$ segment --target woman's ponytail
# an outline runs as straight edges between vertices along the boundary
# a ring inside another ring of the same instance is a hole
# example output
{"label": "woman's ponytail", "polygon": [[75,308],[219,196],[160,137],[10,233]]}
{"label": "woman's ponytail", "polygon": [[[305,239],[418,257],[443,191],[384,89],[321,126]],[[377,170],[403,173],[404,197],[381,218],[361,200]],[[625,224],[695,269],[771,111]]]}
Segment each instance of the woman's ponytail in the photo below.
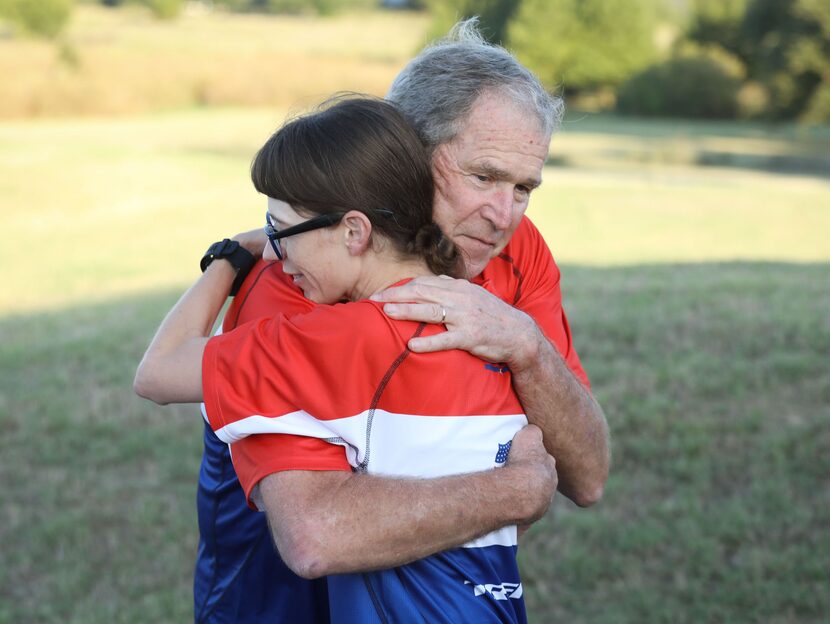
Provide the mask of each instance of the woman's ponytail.
{"label": "woman's ponytail", "polygon": [[432,272],[436,274],[443,274],[455,277],[459,274],[460,256],[458,249],[450,238],[445,235],[438,225],[432,221],[421,226],[415,235],[414,239],[410,244],[410,252],[423,258]]}

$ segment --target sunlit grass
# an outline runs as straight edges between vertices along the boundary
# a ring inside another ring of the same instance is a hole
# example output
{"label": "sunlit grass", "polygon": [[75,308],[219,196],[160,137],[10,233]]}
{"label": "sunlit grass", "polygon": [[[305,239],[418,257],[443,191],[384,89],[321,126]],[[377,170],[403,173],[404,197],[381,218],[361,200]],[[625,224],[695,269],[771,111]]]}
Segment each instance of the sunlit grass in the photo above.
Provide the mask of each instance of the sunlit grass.
{"label": "sunlit grass", "polygon": [[649,262],[693,262],[742,259],[792,261],[822,261],[830,258],[830,250],[825,233],[830,225],[830,179],[773,175],[750,171],[648,166],[640,167],[589,169],[550,169],[531,206],[530,215],[541,228],[556,257],[562,261],[594,265],[613,265]]}
{"label": "sunlit grass", "polygon": [[[135,366],[161,317],[198,271],[198,260],[210,241],[261,224],[264,206],[247,179],[250,157],[287,114],[342,88],[382,94],[397,70],[419,45],[427,21],[416,14],[369,14],[321,20],[191,13],[175,23],[158,23],[136,7],[115,11],[79,4],[68,37],[80,63],[75,69],[58,61],[56,47],[0,37],[0,115],[84,113],[85,119],[0,122],[0,370],[0,545],[0,622],[181,622],[192,618],[191,585],[197,535],[194,500],[203,423],[193,406],[160,409],[133,396],[130,385]],[[612,431],[614,465],[603,502],[586,513],[558,498],[551,513],[529,532],[519,551],[530,622],[820,622],[827,611],[830,426],[830,315],[830,210],[830,128],[642,120],[572,114],[552,144],[551,164],[530,209],[563,269],[562,282],[574,338]],[[198,109],[192,105],[259,104],[259,109]],[[93,116],[103,111],[131,115],[116,119]]]}
{"label": "sunlit grass", "polygon": [[[0,294],[0,314],[111,298],[152,288],[179,286],[196,277],[199,257],[212,241],[261,224],[264,203],[250,185],[248,167],[254,152],[285,118],[285,111],[238,109],[175,112],[130,118],[0,123],[0,225],[8,240],[0,249],[0,266],[6,286]],[[830,259],[826,235],[830,228],[830,178],[773,174],[738,168],[691,167],[687,164],[631,162],[626,156],[609,157],[601,136],[578,125],[568,125],[552,144],[552,158],[572,163],[545,169],[545,183],[532,199],[530,214],[540,226],[559,262],[602,265],[660,262],[753,259],[788,261],[821,261]],[[620,119],[607,143],[618,149],[643,149],[640,137],[623,135],[628,122]],[[662,138],[690,150],[702,136],[666,135]],[[802,150],[802,141],[778,138],[785,149]],[[743,149],[752,137],[741,137]]]}

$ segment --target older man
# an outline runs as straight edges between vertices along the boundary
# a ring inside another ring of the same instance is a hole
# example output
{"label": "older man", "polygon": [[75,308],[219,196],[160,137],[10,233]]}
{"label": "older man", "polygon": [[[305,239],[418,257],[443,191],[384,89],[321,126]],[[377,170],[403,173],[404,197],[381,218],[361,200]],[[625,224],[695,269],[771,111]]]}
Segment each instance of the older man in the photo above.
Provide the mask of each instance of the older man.
{"label": "older man", "polygon": [[[447,40],[424,51],[403,70],[387,96],[401,107],[432,151],[436,188],[435,219],[463,252],[468,281],[426,277],[376,295],[391,317],[446,324],[448,332],[410,341],[413,352],[460,348],[508,367],[529,421],[542,428],[544,449],[531,430],[517,434],[506,469],[439,479],[403,481],[340,471],[292,471],[269,474],[259,481],[259,494],[290,567],[309,576],[394,567],[464,543],[503,525],[532,522],[544,512],[551,476],[545,469],[545,448],[557,461],[559,490],[581,506],[598,501],[607,477],[609,458],[605,420],[588,389],[587,379],[574,349],[561,303],[558,270],[538,232],[524,216],[531,192],[538,187],[552,132],[562,105],[549,96],[534,77],[503,49],[483,43],[470,24],[463,24]],[[196,621],[326,621],[326,592],[323,586],[294,577],[270,547],[266,519],[248,510],[224,445],[207,428],[199,494],[200,547],[195,586]],[[281,309],[280,271],[268,265],[257,265],[247,279],[226,318],[224,329]]]}

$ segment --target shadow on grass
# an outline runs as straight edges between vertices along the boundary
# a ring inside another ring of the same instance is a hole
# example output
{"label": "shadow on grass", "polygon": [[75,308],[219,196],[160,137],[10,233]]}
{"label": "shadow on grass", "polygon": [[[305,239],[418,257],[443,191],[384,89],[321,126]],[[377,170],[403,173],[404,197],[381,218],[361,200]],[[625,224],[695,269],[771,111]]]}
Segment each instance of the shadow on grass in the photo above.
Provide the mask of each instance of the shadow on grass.
{"label": "shadow on grass", "polygon": [[665,137],[727,138],[795,141],[807,144],[824,144],[830,141],[830,124],[814,125],[791,123],[769,123],[758,121],[712,120],[628,116],[609,113],[594,113],[576,110],[569,110],[562,125],[564,132],[597,133],[624,136],[656,138]]}
{"label": "shadow on grass", "polygon": [[[830,608],[824,585],[830,573],[827,528],[830,524],[830,315],[830,266],[751,263],[637,266],[611,269],[563,266],[563,290],[575,341],[610,423],[615,463],[603,501],[592,510],[579,510],[559,497],[550,514],[529,532],[519,549],[530,620],[582,622],[819,621]],[[194,407],[160,408],[133,397],[130,386],[134,369],[158,322],[180,292],[167,291],[105,304],[0,320],[0,425],[3,429],[0,470],[4,485],[0,541],[0,620],[41,622],[180,621],[191,618],[190,581],[197,534],[193,502],[200,449],[201,423]]]}
{"label": "shadow on grass", "polygon": [[[754,122],[675,120],[577,113],[571,113],[564,123],[562,137],[555,137],[553,155],[547,164],[570,167],[588,164],[635,163],[733,168],[785,174],[793,174],[830,178],[830,126],[800,126],[792,124],[773,125]],[[597,137],[604,139],[597,143]]]}
{"label": "shadow on grass", "polygon": [[772,149],[769,153],[736,149],[712,149],[688,144],[684,141],[648,141],[612,149],[583,148],[555,151],[546,160],[546,165],[555,167],[576,168],[600,165],[606,166],[643,164],[647,165],[731,168],[758,171],[767,173],[806,176],[830,179],[830,158],[827,151],[812,153],[805,151],[793,153],[778,152]]}
{"label": "shadow on grass", "polygon": [[768,172],[814,176],[824,178],[830,178],[830,158],[826,154],[804,155],[776,154],[751,154],[727,151],[702,150],[697,153],[695,164],[701,166],[724,167],[746,169]]}

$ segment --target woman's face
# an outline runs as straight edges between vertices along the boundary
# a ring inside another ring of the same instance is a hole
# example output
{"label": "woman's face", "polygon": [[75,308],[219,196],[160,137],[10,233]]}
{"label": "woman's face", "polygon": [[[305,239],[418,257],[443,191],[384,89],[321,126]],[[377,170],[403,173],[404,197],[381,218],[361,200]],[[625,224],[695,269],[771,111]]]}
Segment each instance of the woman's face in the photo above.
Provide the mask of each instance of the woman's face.
{"label": "woman's face", "polygon": [[[281,250],[284,257],[283,264],[283,271],[292,277],[296,285],[303,290],[305,297],[317,303],[330,304],[349,299],[354,284],[355,278],[351,269],[353,265],[345,243],[344,232],[340,224],[306,232],[280,239]],[[301,223],[311,218],[297,213],[288,203],[268,197],[268,210],[275,228],[280,231]],[[263,258],[269,260],[277,259],[270,244],[265,244]]]}

